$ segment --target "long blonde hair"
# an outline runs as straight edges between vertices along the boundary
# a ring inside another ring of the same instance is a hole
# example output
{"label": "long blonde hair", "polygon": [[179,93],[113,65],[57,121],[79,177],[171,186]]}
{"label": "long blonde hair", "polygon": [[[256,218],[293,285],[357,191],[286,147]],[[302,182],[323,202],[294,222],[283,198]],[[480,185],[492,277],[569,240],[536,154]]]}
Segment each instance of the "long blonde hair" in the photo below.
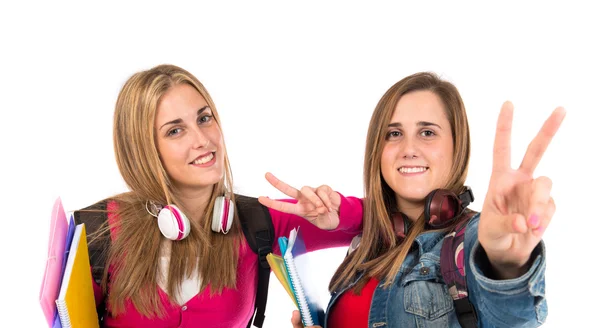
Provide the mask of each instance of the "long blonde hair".
{"label": "long blonde hair", "polygon": [[[146,207],[148,200],[160,204],[174,204],[180,207],[174,188],[161,162],[155,141],[155,120],[158,104],[166,92],[175,85],[187,84],[195,88],[202,96],[210,107],[216,123],[221,127],[219,117],[211,97],[198,79],[184,69],[171,65],[161,65],[148,70],[137,73],[130,77],[120,92],[115,106],[113,138],[116,160],[121,174],[130,191],[109,199],[117,202],[118,206],[116,223],[109,228],[117,232],[110,246],[102,285],[106,293],[107,289],[108,266],[112,270],[108,298],[111,314],[115,316],[125,312],[125,302],[129,299],[140,313],[147,317],[164,316],[164,311],[158,291],[159,263],[163,239],[155,218],[148,213]],[[191,231],[188,237],[181,241],[172,242],[168,274],[167,293],[171,300],[180,290],[182,281],[196,271],[201,278],[201,292],[210,284],[211,293],[221,293],[224,288],[236,288],[238,251],[241,240],[240,223],[236,215],[231,231],[226,235],[211,232],[211,218],[216,197],[231,189],[232,177],[230,165],[226,151],[223,146],[225,174],[223,179],[213,187],[212,195],[201,220],[190,220]]]}
{"label": "long blonde hair", "polygon": [[362,244],[345,259],[332,278],[329,288],[333,291],[350,284],[359,272],[365,273],[355,286],[355,291],[359,292],[372,276],[380,280],[386,279],[386,284],[391,284],[396,274],[400,269],[416,237],[425,230],[425,220],[422,214],[413,225],[402,243],[397,240],[390,218],[393,209],[397,208],[395,193],[383,178],[381,171],[381,161],[387,128],[398,102],[403,95],[418,90],[428,90],[434,92],[441,100],[451,127],[454,147],[451,175],[445,188],[458,194],[462,191],[466,179],[470,154],[470,140],[468,123],[462,98],[454,85],[441,79],[433,73],[421,72],[407,77],[398,82],[389,89],[380,100],[372,115],[368,130],[364,162],[364,184],[365,190]]}

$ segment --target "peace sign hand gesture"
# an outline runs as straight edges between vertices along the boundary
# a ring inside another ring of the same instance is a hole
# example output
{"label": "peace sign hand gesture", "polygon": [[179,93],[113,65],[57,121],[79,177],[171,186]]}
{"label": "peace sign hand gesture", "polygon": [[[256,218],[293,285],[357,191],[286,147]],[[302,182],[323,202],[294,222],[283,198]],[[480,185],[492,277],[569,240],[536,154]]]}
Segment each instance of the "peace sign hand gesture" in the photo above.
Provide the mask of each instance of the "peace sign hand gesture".
{"label": "peace sign hand gesture", "polygon": [[297,200],[297,204],[281,201],[271,199],[263,196],[259,197],[259,202],[265,206],[281,212],[297,215],[304,218],[323,230],[332,230],[338,227],[339,223],[339,209],[341,201],[340,195],[327,185],[323,185],[317,188],[305,186],[299,190],[290,186],[277,178],[269,172],[265,176],[269,183],[277,189],[288,196]]}
{"label": "peace sign hand gesture", "polygon": [[560,107],[554,110],[530,144],[519,168],[515,170],[511,168],[511,133],[513,114],[513,105],[509,102],[504,102],[498,119],[493,154],[493,168],[488,190],[483,206],[478,231],[479,241],[484,249],[495,272],[502,279],[518,278],[529,269],[528,264],[533,249],[537,246],[555,211],[554,201],[550,195],[552,183],[548,177],[533,178],[533,174],[544,153],[560,126],[566,114],[564,109]]}

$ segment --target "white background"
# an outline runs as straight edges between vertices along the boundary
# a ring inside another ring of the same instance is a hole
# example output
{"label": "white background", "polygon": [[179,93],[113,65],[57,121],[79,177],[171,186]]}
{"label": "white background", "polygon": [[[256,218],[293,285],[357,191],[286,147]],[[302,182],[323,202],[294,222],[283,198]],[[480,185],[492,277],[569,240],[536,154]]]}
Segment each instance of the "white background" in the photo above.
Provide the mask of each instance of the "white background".
{"label": "white background", "polygon": [[[195,74],[211,92],[221,117],[238,193],[283,197],[263,179],[267,170],[294,186],[328,184],[343,194],[361,196],[363,155],[367,125],[377,101],[392,84],[409,74],[424,70],[435,71],[458,86],[466,105],[472,134],[472,155],[468,181],[477,196],[473,209],[481,209],[490,174],[495,123],[502,101],[511,100],[515,106],[512,165],[518,166],[528,144],[555,106],[565,106],[568,115],[535,174],[552,177],[557,210],[545,237],[548,252],[546,277],[549,314],[546,327],[593,327],[598,294],[596,233],[600,227],[598,205],[598,129],[600,57],[598,11],[572,2],[556,5],[545,2],[486,6],[476,3],[447,4],[419,3],[374,4],[306,2],[292,4],[275,1],[205,4],[88,4],[49,2],[0,5],[0,115],[2,227],[0,273],[0,326],[44,327],[45,322],[37,300],[46,258],[50,214],[54,200],[60,196],[68,212],[125,190],[114,160],[112,141],[112,118],[117,92],[132,73],[163,63],[180,65]],[[293,305],[273,276],[265,327],[287,327]],[[323,293],[333,272],[344,256],[344,249],[317,252]]]}

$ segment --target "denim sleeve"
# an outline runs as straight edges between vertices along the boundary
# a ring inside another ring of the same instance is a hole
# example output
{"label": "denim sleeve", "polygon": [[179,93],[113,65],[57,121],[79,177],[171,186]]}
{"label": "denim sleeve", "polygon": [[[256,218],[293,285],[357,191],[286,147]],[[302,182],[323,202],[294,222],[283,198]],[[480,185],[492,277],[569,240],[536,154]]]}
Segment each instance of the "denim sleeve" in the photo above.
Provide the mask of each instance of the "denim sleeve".
{"label": "denim sleeve", "polygon": [[489,260],[478,240],[478,226],[480,217],[478,213],[470,222],[466,230],[464,250],[466,250],[465,259],[468,259],[467,278],[468,298],[476,309],[479,327],[538,327],[545,321],[547,314],[547,306],[545,298],[545,249],[543,241],[534,249],[532,255],[534,259],[530,268],[525,274],[518,278],[503,280],[496,280],[488,277],[485,273],[489,271]]}

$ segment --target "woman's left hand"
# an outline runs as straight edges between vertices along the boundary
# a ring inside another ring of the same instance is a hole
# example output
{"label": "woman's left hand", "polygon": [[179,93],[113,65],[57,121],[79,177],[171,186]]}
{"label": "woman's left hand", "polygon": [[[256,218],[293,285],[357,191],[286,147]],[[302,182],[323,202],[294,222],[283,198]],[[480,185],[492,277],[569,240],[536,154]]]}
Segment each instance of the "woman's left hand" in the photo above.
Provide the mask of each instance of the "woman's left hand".
{"label": "woman's left hand", "polygon": [[504,102],[497,123],[493,154],[493,169],[487,194],[483,206],[478,230],[479,240],[486,253],[495,272],[501,280],[519,277],[529,269],[529,261],[533,250],[539,243],[555,212],[555,204],[550,194],[552,183],[548,177],[533,178],[534,171],[555,134],[559,128],[565,116],[565,110],[560,107],[555,110],[529,145],[519,169],[511,169],[511,134],[513,114],[513,105],[509,102]]}
{"label": "woman's left hand", "polygon": [[291,322],[292,324],[292,328],[321,328],[321,326],[312,326],[304,327],[302,323],[300,313],[298,310],[294,310],[292,314]]}
{"label": "woman's left hand", "polygon": [[269,183],[277,189],[288,196],[298,201],[296,203],[292,203],[270,199],[262,196],[258,198],[259,202],[265,206],[281,212],[297,215],[304,218],[323,230],[332,230],[337,228],[340,222],[339,215],[339,211],[341,203],[341,196],[326,184],[316,188],[305,186],[299,190],[290,186],[284,182],[278,179],[272,173],[267,173],[265,176]]}

